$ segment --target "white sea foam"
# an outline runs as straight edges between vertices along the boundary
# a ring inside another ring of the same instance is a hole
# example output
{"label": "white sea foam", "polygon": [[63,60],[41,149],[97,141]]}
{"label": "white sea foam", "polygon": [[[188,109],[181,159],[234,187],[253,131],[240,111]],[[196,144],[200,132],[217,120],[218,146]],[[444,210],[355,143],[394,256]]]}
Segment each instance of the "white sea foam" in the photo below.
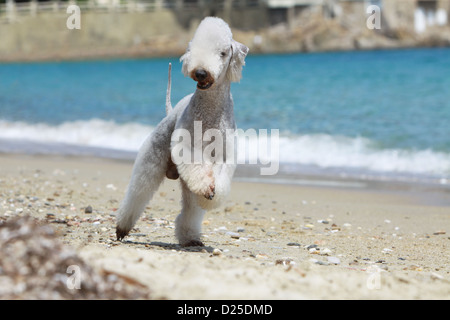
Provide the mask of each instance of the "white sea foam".
{"label": "white sea foam", "polygon": [[[439,152],[427,150],[378,149],[371,140],[361,137],[353,138],[320,134],[310,134],[306,135],[289,137],[279,136],[279,162],[318,167],[323,168],[346,168],[376,172],[420,174],[438,176],[444,178],[450,177],[450,153]],[[65,122],[59,125],[39,124],[31,124],[23,122],[11,122],[0,120],[0,138],[4,145],[0,145],[0,152],[10,152],[15,141],[27,141],[33,143],[74,145],[78,147],[91,147],[136,152],[155,127],[134,123],[119,124],[111,121],[94,119],[86,121]],[[238,155],[238,163],[243,163],[245,156]],[[270,160],[265,158],[259,163],[266,163]],[[274,161],[278,159],[270,159]]]}
{"label": "white sea foam", "polygon": [[450,175],[450,154],[428,150],[379,149],[375,147],[374,141],[361,137],[353,138],[316,134],[290,138],[284,137],[280,137],[280,156],[281,162],[299,163],[305,165],[315,165],[323,168],[344,167],[381,172],[404,173],[411,173],[435,175]]}
{"label": "white sea foam", "polygon": [[34,124],[30,124],[23,122],[11,122],[0,120],[0,138],[6,140],[17,140],[52,144],[57,143],[89,147],[105,148],[129,151],[137,151],[145,139],[153,129],[153,127],[135,123],[118,124],[113,121],[108,121],[96,119],[85,121],[66,122],[58,125],[51,125],[42,123]]}

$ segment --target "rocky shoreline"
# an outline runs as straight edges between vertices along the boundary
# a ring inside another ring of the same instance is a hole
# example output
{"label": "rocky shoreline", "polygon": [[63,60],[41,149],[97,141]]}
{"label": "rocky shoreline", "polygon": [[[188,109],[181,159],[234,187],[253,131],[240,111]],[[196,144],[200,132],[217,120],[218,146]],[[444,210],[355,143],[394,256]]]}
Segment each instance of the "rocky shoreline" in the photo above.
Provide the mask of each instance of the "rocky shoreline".
{"label": "rocky shoreline", "polygon": [[[60,27],[66,16],[55,14],[43,14],[36,17],[26,17],[19,23],[1,25],[0,36],[3,40],[0,44],[0,62],[80,60],[92,59],[119,58],[178,57],[182,55],[195,29],[196,24],[192,22],[192,27],[186,29],[180,26],[175,17],[163,12],[158,19],[150,15],[146,20],[144,14],[110,15],[85,14],[82,28],[78,30],[69,30]],[[341,21],[324,19],[320,17],[309,17],[305,19],[300,18],[293,24],[282,23],[266,28],[248,31],[233,29],[234,38],[248,46],[251,54],[262,54],[337,51],[393,49],[423,47],[450,47],[450,27],[431,28],[421,34],[417,34],[412,29],[368,29],[364,23],[345,24]],[[41,29],[43,24],[48,25],[49,29]],[[158,23],[165,24],[161,27]]]}

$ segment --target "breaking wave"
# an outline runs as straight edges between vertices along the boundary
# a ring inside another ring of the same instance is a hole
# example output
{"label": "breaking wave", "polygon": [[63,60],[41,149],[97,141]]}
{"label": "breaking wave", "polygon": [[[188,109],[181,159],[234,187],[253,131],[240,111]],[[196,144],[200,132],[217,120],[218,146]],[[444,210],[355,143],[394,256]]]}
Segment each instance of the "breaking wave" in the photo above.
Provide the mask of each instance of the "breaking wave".
{"label": "breaking wave", "polygon": [[[319,168],[347,168],[365,171],[389,173],[393,174],[400,173],[427,175],[446,178],[450,177],[450,153],[426,150],[385,149],[377,147],[375,142],[363,137],[354,138],[321,134],[306,134],[294,136],[280,136],[278,140],[279,162],[284,163],[318,167]],[[32,124],[24,122],[12,122],[0,120],[0,152],[45,153],[51,149],[53,153],[85,154],[87,149],[93,150],[94,156],[101,152],[103,156],[109,156],[107,150],[111,150],[110,156],[114,158],[114,152],[126,152],[135,154],[146,138],[155,127],[136,123],[119,124],[113,121],[108,121],[97,119],[92,120],[67,122],[57,125],[51,125],[42,123]],[[277,161],[272,157],[271,161]]]}

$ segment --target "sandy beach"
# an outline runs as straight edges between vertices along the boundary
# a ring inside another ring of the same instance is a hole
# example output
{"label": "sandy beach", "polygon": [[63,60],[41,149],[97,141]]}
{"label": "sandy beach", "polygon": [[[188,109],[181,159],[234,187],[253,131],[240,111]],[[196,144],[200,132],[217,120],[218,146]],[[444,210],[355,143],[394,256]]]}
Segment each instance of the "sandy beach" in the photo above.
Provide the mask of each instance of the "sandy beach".
{"label": "sandy beach", "polygon": [[[101,159],[14,155],[0,155],[0,226],[19,216],[31,216],[47,223],[55,230],[56,238],[64,247],[72,248],[77,256],[95,272],[121,280],[129,287],[134,287],[145,293],[141,298],[160,299],[450,299],[450,207],[422,201],[426,196],[414,192],[361,188],[252,183],[241,181],[234,181],[228,203],[221,208],[207,213],[203,223],[203,241],[206,247],[182,248],[177,244],[174,234],[174,221],[180,209],[180,193],[177,181],[166,181],[149,204],[136,226],[123,242],[116,241],[114,213],[123,197],[131,173],[132,162]],[[18,282],[27,283],[27,278],[12,277],[4,267],[0,273],[1,298],[25,299],[34,297],[24,290],[17,292]],[[81,277],[81,287],[87,285]],[[6,261],[5,250],[1,259]]]}

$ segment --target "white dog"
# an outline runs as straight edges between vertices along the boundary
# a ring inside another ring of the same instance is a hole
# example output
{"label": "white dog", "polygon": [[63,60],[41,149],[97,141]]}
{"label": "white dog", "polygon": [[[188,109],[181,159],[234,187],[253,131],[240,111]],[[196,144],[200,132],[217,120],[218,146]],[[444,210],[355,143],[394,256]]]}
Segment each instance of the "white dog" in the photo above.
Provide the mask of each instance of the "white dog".
{"label": "white dog", "polygon": [[[223,161],[229,156],[229,139],[223,144],[218,143],[221,138],[225,140],[229,131],[236,129],[233,111],[233,102],[230,91],[230,82],[239,82],[248,50],[246,46],[232,39],[232,34],[228,25],[221,18],[207,17],[200,24],[184,55],[179,60],[183,62],[182,72],[197,82],[196,92],[185,97],[172,109],[170,102],[170,77],[166,105],[167,115],[158,125],[142,146],[136,158],[130,183],[125,197],[118,211],[116,234],[119,241],[125,237],[134,225],[144,210],[146,205],[165,177],[172,179],[180,178],[182,190],[182,212],[176,219],[176,236],[181,246],[203,246],[200,239],[201,223],[206,210],[219,206],[229,192],[231,181],[235,168],[234,162]],[[204,144],[205,140],[217,142],[212,153]],[[180,150],[184,151],[182,157],[185,161],[178,159]],[[202,155],[200,161],[195,155]],[[186,155],[186,150],[192,151]]]}

